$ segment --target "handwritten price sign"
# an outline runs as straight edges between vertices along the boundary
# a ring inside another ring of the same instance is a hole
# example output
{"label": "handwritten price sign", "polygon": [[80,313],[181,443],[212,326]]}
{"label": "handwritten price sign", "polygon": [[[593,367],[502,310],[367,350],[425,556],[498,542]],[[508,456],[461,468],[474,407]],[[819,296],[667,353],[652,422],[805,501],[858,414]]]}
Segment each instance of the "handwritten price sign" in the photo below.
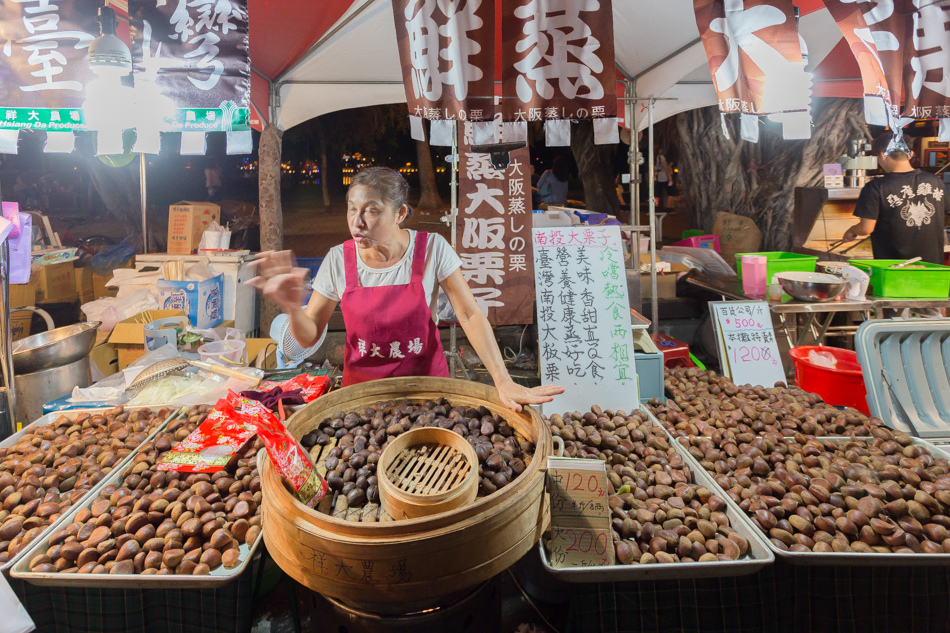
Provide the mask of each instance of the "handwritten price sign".
{"label": "handwritten price sign", "polygon": [[709,302],[716,326],[721,362],[725,374],[738,384],[748,384],[770,386],[776,382],[785,380],[783,365],[779,354],[771,321],[771,314],[766,302]]}
{"label": "handwritten price sign", "polygon": [[610,530],[610,511],[607,501],[607,482],[604,462],[597,460],[591,460],[551,457],[548,461],[548,485],[551,501],[552,536],[547,545],[552,565],[556,567],[573,567],[611,565],[615,559]]}

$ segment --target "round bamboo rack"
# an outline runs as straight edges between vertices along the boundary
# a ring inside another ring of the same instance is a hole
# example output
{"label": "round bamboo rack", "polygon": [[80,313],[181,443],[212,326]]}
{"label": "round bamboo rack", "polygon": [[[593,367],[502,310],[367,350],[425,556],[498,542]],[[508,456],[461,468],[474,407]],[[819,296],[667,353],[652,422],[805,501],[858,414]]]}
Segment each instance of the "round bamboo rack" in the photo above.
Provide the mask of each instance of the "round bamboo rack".
{"label": "round bamboo rack", "polygon": [[400,435],[381,453],[378,469],[379,492],[382,505],[391,517],[398,520],[422,517],[455,509],[471,503],[476,498],[478,489],[478,460],[473,446],[464,438],[450,430],[434,427],[425,427],[411,430]]}
{"label": "round bamboo rack", "polygon": [[420,518],[378,523],[353,523],[307,508],[286,491],[268,457],[262,460],[261,469],[264,540],[270,554],[281,568],[300,583],[321,594],[353,604],[419,603],[459,592],[499,574],[527,553],[538,541],[548,519],[543,499],[546,458],[551,454],[551,435],[538,414],[529,407],[517,414],[503,407],[494,388],[478,383],[441,378],[415,377],[372,381],[327,394],[295,413],[287,422],[287,427],[297,439],[338,410],[354,411],[380,401],[407,399],[418,402],[445,397],[457,406],[485,407],[506,419],[518,433],[536,444],[536,451],[526,470],[511,484],[458,509]]}

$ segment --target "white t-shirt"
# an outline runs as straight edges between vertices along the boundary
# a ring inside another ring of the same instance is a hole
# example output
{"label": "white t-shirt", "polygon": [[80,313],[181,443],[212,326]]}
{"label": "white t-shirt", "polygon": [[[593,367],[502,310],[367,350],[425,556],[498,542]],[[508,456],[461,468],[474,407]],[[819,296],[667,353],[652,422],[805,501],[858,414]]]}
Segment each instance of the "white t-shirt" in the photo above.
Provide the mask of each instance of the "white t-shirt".
{"label": "white t-shirt", "polygon": [[[448,242],[441,235],[429,233],[426,248],[426,263],[422,283],[429,300],[434,323],[438,323],[437,316],[439,285],[461,266],[461,260]],[[361,258],[357,246],[357,270],[361,285],[365,287],[375,287],[391,285],[404,285],[410,282],[413,256],[417,231],[408,229],[410,236],[409,247],[400,261],[390,267],[378,269],[365,265]],[[340,301],[346,286],[346,279],[342,243],[332,248],[327,255],[312,282],[312,289],[332,301]]]}

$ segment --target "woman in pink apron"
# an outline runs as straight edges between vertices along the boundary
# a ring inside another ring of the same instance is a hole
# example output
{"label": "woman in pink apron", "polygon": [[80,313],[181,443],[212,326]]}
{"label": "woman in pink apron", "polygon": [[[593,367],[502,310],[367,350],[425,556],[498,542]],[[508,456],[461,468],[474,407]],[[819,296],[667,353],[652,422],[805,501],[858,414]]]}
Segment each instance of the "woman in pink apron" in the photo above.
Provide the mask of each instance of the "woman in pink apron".
{"label": "woman in pink apron", "polygon": [[387,168],[368,168],[355,176],[347,194],[347,222],[353,238],[329,252],[312,284],[314,291],[306,308],[301,308],[307,270],[294,267],[290,251],[262,253],[258,257],[258,277],[248,282],[281,307],[289,316],[292,335],[305,349],[318,341],[339,301],[346,328],[343,383],[347,386],[375,379],[402,376],[449,376],[435,315],[439,287],[444,290],[470,343],[491,375],[503,403],[517,412],[523,404],[541,404],[564,390],[558,386],[545,386],[528,389],[514,382],[508,374],[490,326],[462,274],[458,256],[442,236],[400,228],[412,213],[406,201],[408,185],[399,173]]}

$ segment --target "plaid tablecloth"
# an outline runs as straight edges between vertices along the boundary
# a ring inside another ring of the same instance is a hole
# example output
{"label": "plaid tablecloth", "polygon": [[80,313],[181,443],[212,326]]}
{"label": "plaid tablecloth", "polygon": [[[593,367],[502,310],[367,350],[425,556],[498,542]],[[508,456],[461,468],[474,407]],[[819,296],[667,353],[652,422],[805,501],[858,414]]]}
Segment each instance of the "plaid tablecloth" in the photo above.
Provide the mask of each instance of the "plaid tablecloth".
{"label": "plaid tablecloth", "polygon": [[10,584],[36,624],[38,633],[232,633],[251,631],[254,603],[255,565],[250,565],[245,571],[229,583],[216,589],[90,589],[35,586],[10,577]]}
{"label": "plaid tablecloth", "polygon": [[576,584],[569,621],[562,633],[600,632],[751,633],[917,633],[950,631],[950,567],[800,567],[778,562],[756,574],[737,578],[629,583]]}

